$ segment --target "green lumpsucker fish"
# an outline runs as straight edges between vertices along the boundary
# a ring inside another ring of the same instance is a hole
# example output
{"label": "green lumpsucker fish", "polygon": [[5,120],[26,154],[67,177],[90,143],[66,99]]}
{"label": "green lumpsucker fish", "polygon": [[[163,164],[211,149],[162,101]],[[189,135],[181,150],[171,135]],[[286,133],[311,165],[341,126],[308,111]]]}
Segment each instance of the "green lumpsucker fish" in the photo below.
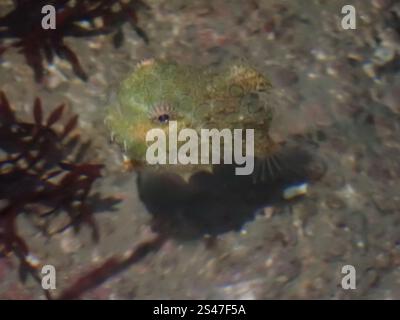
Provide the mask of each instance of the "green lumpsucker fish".
{"label": "green lumpsucker fish", "polygon": [[[253,176],[263,179],[279,165],[274,156],[280,147],[271,139],[270,130],[274,115],[273,108],[268,99],[272,87],[268,79],[253,68],[243,64],[231,64],[220,70],[196,66],[184,65],[162,60],[146,60],[136,66],[135,70],[119,85],[115,101],[108,107],[105,122],[111,133],[112,140],[120,145],[126,158],[136,167],[148,166],[146,153],[151,143],[145,139],[149,131],[156,128],[161,129],[164,133],[167,141],[166,154],[167,159],[172,152],[177,153],[168,141],[172,138],[169,124],[174,123],[178,132],[185,128],[193,129],[200,134],[201,129],[231,129],[254,130],[254,144],[253,157],[263,160],[256,162]],[[199,160],[198,163],[182,164],[160,164],[151,166],[159,169],[164,168],[184,176],[200,170],[209,170],[213,166]],[[183,145],[185,141],[177,141],[177,148]],[[228,143],[221,139],[222,148]],[[246,139],[243,132],[242,138],[243,146]],[[222,158],[225,151],[221,151]]]}

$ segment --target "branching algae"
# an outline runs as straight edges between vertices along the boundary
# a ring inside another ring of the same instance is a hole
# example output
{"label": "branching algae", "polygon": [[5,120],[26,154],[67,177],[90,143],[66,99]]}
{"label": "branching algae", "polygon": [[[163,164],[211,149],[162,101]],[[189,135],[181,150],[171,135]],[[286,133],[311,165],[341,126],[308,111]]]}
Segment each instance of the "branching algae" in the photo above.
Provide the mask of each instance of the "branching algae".
{"label": "branching algae", "polygon": [[[218,71],[198,66],[184,65],[161,60],[146,60],[138,65],[132,74],[123,81],[118,89],[115,101],[108,109],[105,121],[110,130],[112,140],[117,142],[122,148],[126,158],[134,165],[146,165],[146,151],[149,145],[146,141],[146,136],[150,129],[159,128],[169,137],[168,123],[176,121],[178,130],[185,128],[195,129],[197,133],[203,129],[254,129],[254,154],[256,159],[264,159],[256,162],[255,176],[262,179],[279,167],[275,156],[280,146],[271,139],[270,132],[271,124],[273,117],[273,107],[268,98],[271,93],[271,85],[267,78],[254,69],[244,64],[231,64]],[[202,164],[194,165],[174,165],[168,164],[162,167],[184,175],[189,174],[197,170],[210,170],[211,166]],[[227,142],[221,138],[222,144]],[[172,152],[167,148],[166,153]]]}

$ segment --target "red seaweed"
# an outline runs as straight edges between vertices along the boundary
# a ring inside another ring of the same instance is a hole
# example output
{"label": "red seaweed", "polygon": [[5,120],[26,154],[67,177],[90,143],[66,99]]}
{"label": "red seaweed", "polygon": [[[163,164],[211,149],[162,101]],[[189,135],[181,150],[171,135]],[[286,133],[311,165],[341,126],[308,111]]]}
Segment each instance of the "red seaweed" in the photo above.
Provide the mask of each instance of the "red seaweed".
{"label": "red seaweed", "polygon": [[102,164],[79,163],[76,154],[80,153],[86,146],[80,142],[79,136],[76,132],[77,116],[72,116],[65,125],[61,125],[64,111],[64,105],[58,106],[45,118],[41,101],[38,97],[34,102],[33,111],[34,122],[23,121],[17,118],[4,93],[0,91],[0,151],[0,224],[0,255],[16,254],[21,263],[20,268],[21,276],[29,272],[37,279],[36,265],[30,261],[31,253],[26,241],[21,237],[16,222],[19,215],[23,214],[32,216],[37,221],[46,222],[37,227],[46,235],[48,223],[54,217],[61,212],[67,213],[68,219],[65,226],[57,232],[73,227],[77,232],[82,224],[91,226],[93,239],[97,240],[99,235],[93,215],[91,203],[103,201],[105,205],[110,207],[116,203],[106,202],[98,197],[92,202],[90,191],[95,180],[101,177]]}
{"label": "red seaweed", "polygon": [[103,283],[113,276],[123,271],[138,262],[151,253],[156,253],[166,241],[167,238],[157,233],[153,238],[140,242],[132,249],[122,255],[115,255],[107,259],[99,266],[95,267],[79,278],[70,286],[62,291],[62,293],[56,298],[60,300],[70,300],[79,298],[88,291],[95,288]]}
{"label": "red seaweed", "polygon": [[[123,40],[122,26],[125,22],[129,22],[138,35],[146,42],[148,42],[147,34],[138,26],[137,9],[142,8],[149,8],[140,0],[123,1],[119,0],[81,0],[77,1],[67,0],[15,0],[14,10],[5,15],[0,17],[0,55],[10,48],[15,47],[24,56],[28,65],[33,69],[36,81],[40,82],[44,76],[44,60],[51,64],[55,55],[70,62],[76,75],[83,80],[87,81],[87,75],[81,65],[77,56],[63,40],[67,37],[90,37],[102,34],[114,33],[114,45],[117,47],[121,45]],[[56,29],[42,29],[42,21],[44,15],[41,11],[44,5],[53,5],[56,10]],[[13,39],[10,45],[4,45],[4,39]],[[98,24],[94,21],[101,19],[102,23]],[[83,22],[89,26],[83,26]]]}

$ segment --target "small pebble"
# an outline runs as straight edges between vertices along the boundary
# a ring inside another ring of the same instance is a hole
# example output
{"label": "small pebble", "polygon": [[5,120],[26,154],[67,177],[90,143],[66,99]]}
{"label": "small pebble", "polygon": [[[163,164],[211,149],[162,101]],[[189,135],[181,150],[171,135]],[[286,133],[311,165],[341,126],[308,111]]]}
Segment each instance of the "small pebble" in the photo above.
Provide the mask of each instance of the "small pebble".
{"label": "small pebble", "polygon": [[370,62],[366,62],[365,64],[364,62],[362,69],[363,67],[364,72],[366,73],[368,77],[372,78],[376,78],[377,74],[376,71],[376,67],[374,63]]}
{"label": "small pebble", "polygon": [[333,195],[327,198],[326,203],[327,207],[331,208],[332,209],[341,209],[345,207],[345,206],[344,202],[338,197]]}
{"label": "small pebble", "polygon": [[377,65],[381,66],[386,64],[394,59],[396,53],[394,48],[392,47],[385,47],[381,46],[376,49],[374,53],[374,61]]}
{"label": "small pebble", "polygon": [[72,229],[68,229],[61,234],[60,246],[63,252],[68,253],[73,253],[77,251],[81,248],[82,245],[78,238],[74,233]]}

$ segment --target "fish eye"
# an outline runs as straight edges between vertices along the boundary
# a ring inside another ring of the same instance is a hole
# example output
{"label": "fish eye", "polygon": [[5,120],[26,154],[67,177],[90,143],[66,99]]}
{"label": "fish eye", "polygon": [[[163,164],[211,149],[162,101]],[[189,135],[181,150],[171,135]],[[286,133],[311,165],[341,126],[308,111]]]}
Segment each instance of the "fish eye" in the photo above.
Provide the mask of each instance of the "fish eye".
{"label": "fish eye", "polygon": [[161,123],[166,123],[168,122],[170,118],[168,114],[163,114],[158,116],[158,121]]}
{"label": "fish eye", "polygon": [[174,114],[173,109],[169,104],[165,102],[161,102],[153,106],[150,111],[149,115],[153,121],[157,122],[158,123],[165,124],[169,122],[172,118],[175,118]]}

